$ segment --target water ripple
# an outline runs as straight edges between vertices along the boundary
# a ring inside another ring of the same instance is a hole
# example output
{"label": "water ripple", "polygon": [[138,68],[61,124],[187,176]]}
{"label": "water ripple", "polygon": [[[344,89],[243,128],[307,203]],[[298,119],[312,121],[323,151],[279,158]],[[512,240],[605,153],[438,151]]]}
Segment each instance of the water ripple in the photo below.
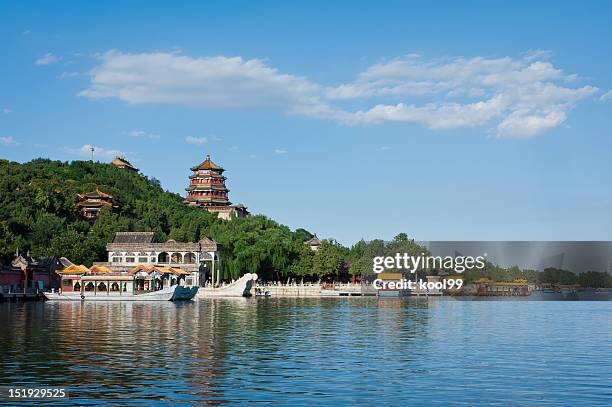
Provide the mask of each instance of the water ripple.
{"label": "water ripple", "polygon": [[428,404],[433,405],[612,405],[612,306],[610,302],[524,302],[347,298],[339,299],[222,299],[185,303],[76,303],[64,302],[0,304],[0,383],[4,386],[66,386],[73,404],[100,405],[106,400],[122,406],[206,403],[309,405],[339,404],[366,405]]}

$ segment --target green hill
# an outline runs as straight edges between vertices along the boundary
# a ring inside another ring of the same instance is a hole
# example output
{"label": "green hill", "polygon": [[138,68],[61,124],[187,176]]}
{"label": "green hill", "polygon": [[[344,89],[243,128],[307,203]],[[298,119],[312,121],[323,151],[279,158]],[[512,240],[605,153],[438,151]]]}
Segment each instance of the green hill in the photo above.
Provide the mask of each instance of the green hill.
{"label": "green hill", "polygon": [[[222,259],[223,278],[235,278],[247,272],[254,272],[267,279],[287,276],[291,270],[312,273],[295,266],[302,256],[312,256],[302,243],[312,235],[304,230],[293,231],[261,215],[226,222],[203,210],[185,205],[180,195],[163,190],[158,180],[117,168],[113,165],[83,161],[63,162],[38,159],[22,164],[0,159],[0,259],[8,262],[18,248],[21,252],[30,251],[31,255],[64,256],[74,262],[89,265],[94,261],[104,261],[106,257],[105,246],[117,231],[154,231],[159,242],[171,239],[184,242],[197,241],[204,236],[210,236],[223,246]],[[96,186],[113,197],[114,209],[104,209],[96,223],[82,220],[77,209],[77,194],[95,190]]]}

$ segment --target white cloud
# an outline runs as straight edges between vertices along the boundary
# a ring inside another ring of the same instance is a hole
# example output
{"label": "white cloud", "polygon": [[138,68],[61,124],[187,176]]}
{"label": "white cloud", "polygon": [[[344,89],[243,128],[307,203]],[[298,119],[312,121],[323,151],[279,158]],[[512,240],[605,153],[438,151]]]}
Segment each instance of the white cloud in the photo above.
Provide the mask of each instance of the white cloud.
{"label": "white cloud", "polygon": [[91,158],[92,152],[92,147],[94,150],[93,155],[95,159],[103,158],[104,159],[112,159],[118,156],[125,156],[125,153],[119,150],[109,149],[89,144],[85,144],[79,148],[64,148],[63,150],[70,154],[79,156],[87,158]]}
{"label": "white cloud", "polygon": [[602,102],[605,102],[611,99],[612,99],[612,90],[608,90],[608,91],[601,95],[598,100]]}
{"label": "white cloud", "polygon": [[352,119],[356,123],[379,123],[385,121],[408,122],[421,123],[433,129],[443,129],[483,125],[502,113],[505,101],[498,95],[488,100],[464,105],[456,103],[433,104],[433,103],[422,106],[406,105],[402,103],[395,105],[378,105],[367,111],[356,112]]}
{"label": "white cloud", "polygon": [[[530,83],[538,81],[559,79],[563,76],[561,71],[548,62],[528,60],[514,60],[508,57],[494,59],[481,57],[469,58],[460,58],[428,61],[416,55],[412,55],[373,65],[359,75],[355,82],[336,88],[332,88],[329,92],[331,98],[351,98],[363,96],[389,96],[422,95],[443,93],[462,88],[481,89],[512,86],[523,83]],[[354,95],[349,92],[336,92],[343,87],[353,87],[356,91]]]}
{"label": "white cloud", "polygon": [[387,151],[392,150],[392,147],[388,146],[382,146],[378,149],[381,151]]}
{"label": "white cloud", "polygon": [[[390,121],[422,124],[432,129],[448,129],[479,126],[495,126],[498,137],[532,137],[560,125],[566,120],[567,114],[580,100],[596,93],[598,89],[592,86],[568,87],[560,83],[577,80],[575,75],[567,75],[547,61],[536,60],[543,57],[548,57],[548,53],[534,52],[521,59],[515,60],[508,57],[493,59],[479,57],[470,59],[460,58],[448,60],[426,61],[416,54],[372,66],[359,76],[355,82],[327,90],[327,96],[333,99],[405,98],[426,100],[421,104],[407,104],[403,102],[392,104],[378,104],[367,110],[360,110],[348,115],[338,112],[332,117],[350,124],[375,123]],[[316,111],[311,115],[320,117],[330,113],[324,111],[320,116]]]}
{"label": "white cloud", "polygon": [[5,114],[8,114],[13,112],[13,110],[9,108],[3,108],[2,112]]}
{"label": "white cloud", "polygon": [[36,65],[47,65],[52,64],[61,60],[61,58],[57,56],[52,53],[47,53],[38,59],[33,63]]}
{"label": "white cloud", "polygon": [[530,113],[528,110],[522,111],[519,110],[512,113],[503,120],[497,127],[497,133],[499,137],[520,137],[527,138],[532,137],[544,131],[558,126],[566,120],[566,114],[562,111],[558,110],[554,110],[547,113],[535,114]]}
{"label": "white cloud", "polygon": [[578,75],[565,73],[550,61],[550,52],[537,50],[528,52],[517,58],[460,57],[428,60],[413,54],[372,65],[350,82],[332,86],[324,86],[297,75],[282,73],[261,59],[246,60],[239,57],[190,57],[172,53],[152,53],[130,54],[112,51],[99,55],[99,64],[90,73],[90,85],[79,94],[90,99],[114,98],[133,104],[156,103],[222,108],[244,108],[275,109],[291,114],[336,121],[351,125],[391,122],[416,123],[435,129],[452,129],[464,127],[482,127],[496,130],[498,137],[532,137],[561,125],[578,102],[599,91],[595,86],[567,86],[579,80]]}
{"label": "white cloud", "polygon": [[523,56],[526,61],[541,60],[547,60],[551,58],[553,53],[549,50],[531,50],[526,52]]}
{"label": "white cloud", "polygon": [[185,141],[190,144],[199,145],[204,145],[208,143],[208,138],[206,137],[197,137],[189,136],[185,138]]}
{"label": "white cloud", "polygon": [[62,72],[58,77],[58,78],[63,79],[76,77],[82,75],[82,73],[73,71],[71,72]]}
{"label": "white cloud", "polygon": [[12,137],[0,137],[0,144],[8,146],[11,145],[18,145],[19,143]]}
{"label": "white cloud", "polygon": [[257,59],[245,60],[239,57],[228,57],[222,56],[193,58],[170,53],[126,54],[114,51],[99,55],[100,65],[91,71],[91,84],[79,95],[90,98],[117,98],[129,103],[160,103],[212,107],[238,108],[247,107],[281,107],[307,101],[308,94],[313,95],[317,92],[318,86],[312,84],[305,79],[297,76],[279,73],[277,69],[268,66],[264,61]]}
{"label": "white cloud", "polygon": [[281,149],[275,149],[274,152],[276,154],[287,154],[288,152],[287,150]]}
{"label": "white cloud", "polygon": [[159,135],[146,132],[147,131],[137,130],[133,130],[129,131],[122,132],[124,133],[122,134],[127,135],[131,137],[140,137],[152,139],[159,139],[160,137]]}

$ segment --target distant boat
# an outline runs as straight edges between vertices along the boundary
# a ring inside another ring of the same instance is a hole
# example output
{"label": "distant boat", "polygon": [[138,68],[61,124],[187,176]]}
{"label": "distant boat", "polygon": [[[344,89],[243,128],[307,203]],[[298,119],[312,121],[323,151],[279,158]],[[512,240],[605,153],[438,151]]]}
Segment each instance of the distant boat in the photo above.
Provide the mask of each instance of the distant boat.
{"label": "distant boat", "polygon": [[52,300],[85,301],[171,301],[190,300],[194,298],[198,291],[198,287],[186,287],[178,285],[174,285],[160,290],[141,293],[123,292],[94,291],[72,292],[44,292],[45,299]]}
{"label": "distant boat", "polygon": [[260,297],[269,297],[271,296],[271,292],[268,290],[264,290],[260,288],[257,288],[256,291],[255,296]]}

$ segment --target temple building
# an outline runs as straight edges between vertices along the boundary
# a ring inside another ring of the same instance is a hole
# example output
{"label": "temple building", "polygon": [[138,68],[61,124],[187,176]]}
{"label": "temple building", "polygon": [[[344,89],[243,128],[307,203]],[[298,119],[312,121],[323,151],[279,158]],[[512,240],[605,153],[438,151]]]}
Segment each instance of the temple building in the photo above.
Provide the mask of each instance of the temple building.
{"label": "temple building", "polygon": [[154,242],[154,232],[116,232],[112,242],[107,244],[108,262],[95,262],[94,265],[108,267],[114,272],[126,272],[137,266],[142,267],[158,266],[169,268],[179,268],[189,273],[185,280],[187,286],[204,286],[205,282],[209,279],[215,282],[220,280],[219,273],[219,245],[212,239],[205,237],[195,243],[182,243],[171,240],[164,242]]}
{"label": "temple building", "polygon": [[225,220],[229,220],[235,217],[244,217],[250,215],[247,209],[243,204],[234,205],[229,201],[228,194],[229,191],[225,184],[226,177],[222,174],[226,170],[211,161],[210,155],[207,155],[205,161],[198,165],[191,168],[193,173],[190,177],[190,185],[186,188],[187,196],[184,201],[190,205],[198,206],[210,212],[217,213],[218,217]]}
{"label": "temple building", "polygon": [[135,172],[139,172],[138,168],[134,167],[125,157],[118,156],[110,162],[112,164],[119,168],[124,169]]}
{"label": "temple building", "polygon": [[34,257],[30,256],[29,251],[26,256],[21,255],[17,252],[14,259],[11,261],[10,266],[4,266],[0,265],[0,289],[4,292],[29,290],[33,289],[46,290],[53,288],[59,288],[59,279],[55,271],[63,269],[73,264],[64,257],[59,258],[55,257]]}
{"label": "temple building", "polygon": [[77,204],[79,211],[84,218],[88,220],[96,220],[103,207],[112,207],[112,196],[101,191],[97,186],[95,191],[82,194],[78,194],[78,198],[79,202]]}
{"label": "temple building", "polygon": [[313,251],[317,251],[319,248],[321,244],[321,242],[316,235],[315,233],[314,236],[312,238],[305,242],[303,243],[306,245]]}

